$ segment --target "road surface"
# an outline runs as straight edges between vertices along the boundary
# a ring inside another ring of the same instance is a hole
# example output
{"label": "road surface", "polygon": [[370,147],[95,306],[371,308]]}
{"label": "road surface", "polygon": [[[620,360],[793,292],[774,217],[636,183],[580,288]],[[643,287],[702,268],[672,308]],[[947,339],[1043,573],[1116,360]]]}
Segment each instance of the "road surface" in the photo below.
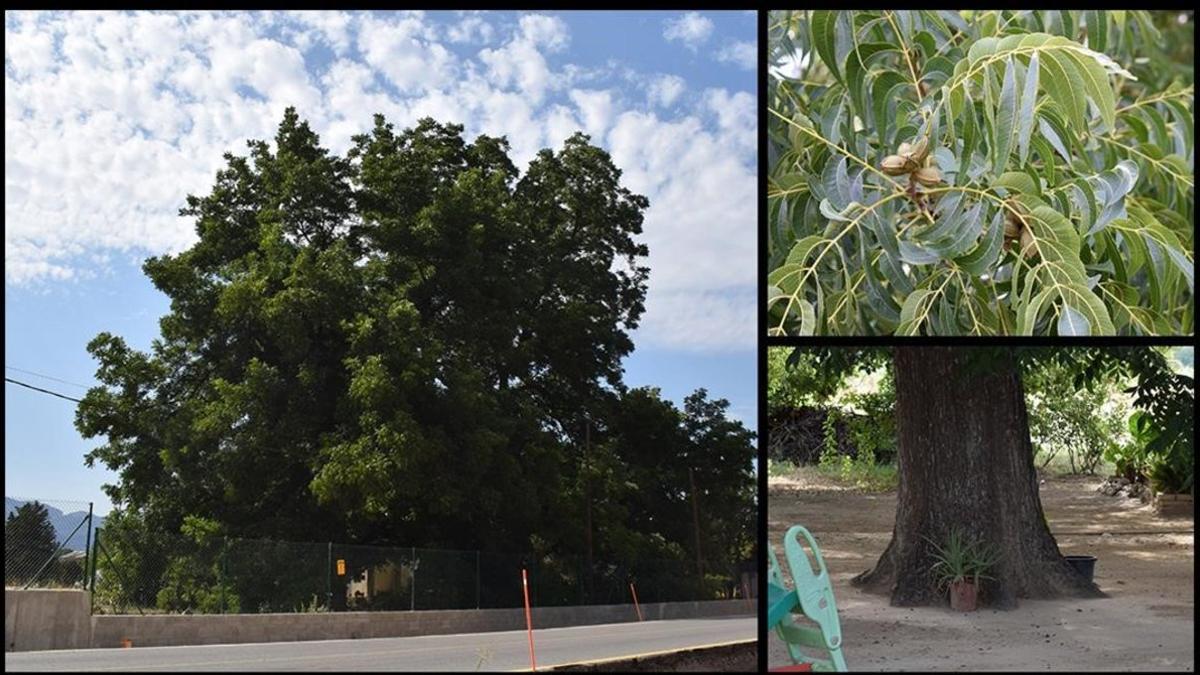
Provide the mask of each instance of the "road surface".
{"label": "road surface", "polygon": [[[6,652],[5,670],[167,671],[174,670],[241,671],[247,670],[366,671],[513,670],[530,668],[528,642],[525,631],[512,631],[397,638],[164,647]],[[758,620],[754,617],[725,617],[717,618],[623,623],[534,630],[534,641],[539,669],[572,662],[609,658],[756,638]]]}

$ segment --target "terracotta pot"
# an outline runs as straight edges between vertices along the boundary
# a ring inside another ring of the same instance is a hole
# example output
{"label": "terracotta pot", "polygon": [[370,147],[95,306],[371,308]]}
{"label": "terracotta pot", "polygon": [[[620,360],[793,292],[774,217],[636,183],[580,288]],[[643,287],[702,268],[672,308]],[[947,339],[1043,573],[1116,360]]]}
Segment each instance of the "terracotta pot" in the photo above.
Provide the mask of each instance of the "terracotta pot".
{"label": "terracotta pot", "polygon": [[959,580],[951,583],[949,587],[951,608],[957,611],[968,612],[976,610],[977,602],[977,588],[975,584],[968,580]]}

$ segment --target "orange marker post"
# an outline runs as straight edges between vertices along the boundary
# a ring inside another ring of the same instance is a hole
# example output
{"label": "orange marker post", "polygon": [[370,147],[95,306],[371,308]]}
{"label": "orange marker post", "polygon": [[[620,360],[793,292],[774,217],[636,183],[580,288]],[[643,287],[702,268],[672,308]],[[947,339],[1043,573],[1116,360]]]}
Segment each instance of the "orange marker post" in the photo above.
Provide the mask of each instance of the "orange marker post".
{"label": "orange marker post", "polygon": [[629,585],[630,588],[638,618],[639,622],[643,621],[643,618],[638,601],[634,585],[631,581]]}
{"label": "orange marker post", "polygon": [[536,672],[536,662],[533,638],[532,633],[532,627],[527,574],[526,570],[522,568],[522,576],[527,624],[527,629],[529,645],[529,650],[532,670]]}

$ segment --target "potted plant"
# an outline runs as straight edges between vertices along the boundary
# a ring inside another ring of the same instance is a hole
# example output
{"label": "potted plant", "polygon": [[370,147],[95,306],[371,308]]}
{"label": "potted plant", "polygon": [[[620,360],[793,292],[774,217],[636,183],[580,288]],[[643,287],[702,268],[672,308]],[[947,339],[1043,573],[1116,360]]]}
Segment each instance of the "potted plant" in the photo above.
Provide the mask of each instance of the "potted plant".
{"label": "potted plant", "polygon": [[995,563],[996,555],[993,550],[976,541],[970,541],[956,528],[949,534],[944,547],[931,540],[926,539],[937,550],[933,555],[936,562],[932,565],[931,570],[937,579],[939,590],[949,588],[951,607],[957,611],[969,612],[976,610],[979,584],[980,579],[990,579],[986,572]]}

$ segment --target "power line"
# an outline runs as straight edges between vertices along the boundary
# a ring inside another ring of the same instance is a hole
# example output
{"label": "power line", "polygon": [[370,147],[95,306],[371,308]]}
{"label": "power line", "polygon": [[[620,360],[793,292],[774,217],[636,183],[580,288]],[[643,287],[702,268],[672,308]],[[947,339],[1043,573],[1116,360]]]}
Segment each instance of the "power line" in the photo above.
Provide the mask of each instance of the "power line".
{"label": "power line", "polygon": [[53,381],[73,386],[84,389],[89,389],[88,386],[73,382],[64,380],[57,378],[32,371],[10,366],[5,366],[5,370],[11,370]]}
{"label": "power line", "polygon": [[22,382],[6,377],[5,378],[6,382],[8,382],[31,389],[36,391],[54,396],[78,403],[82,401],[56,392],[41,388]]}

